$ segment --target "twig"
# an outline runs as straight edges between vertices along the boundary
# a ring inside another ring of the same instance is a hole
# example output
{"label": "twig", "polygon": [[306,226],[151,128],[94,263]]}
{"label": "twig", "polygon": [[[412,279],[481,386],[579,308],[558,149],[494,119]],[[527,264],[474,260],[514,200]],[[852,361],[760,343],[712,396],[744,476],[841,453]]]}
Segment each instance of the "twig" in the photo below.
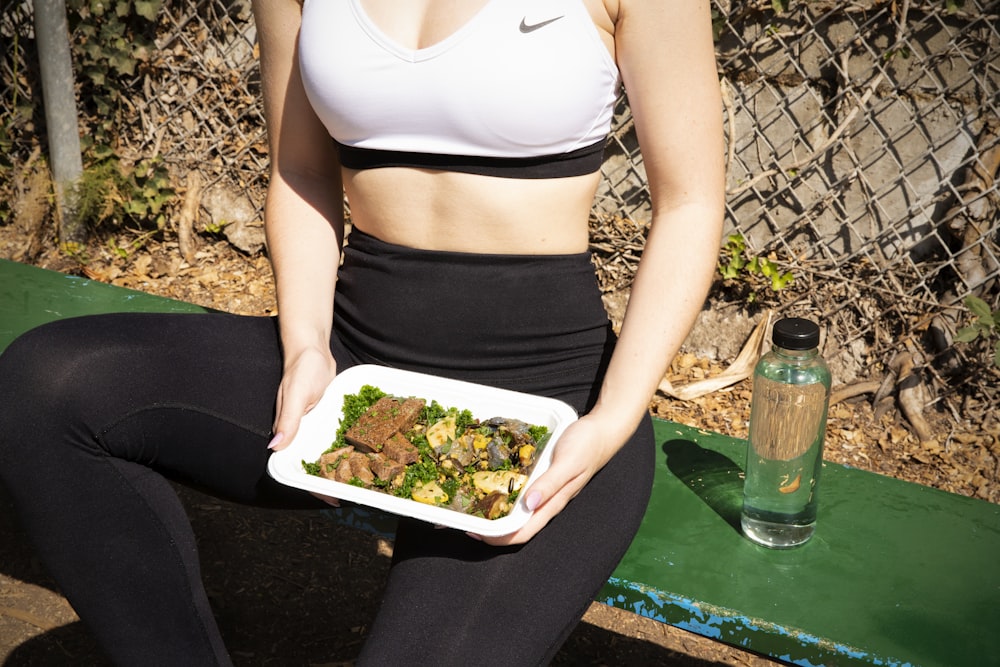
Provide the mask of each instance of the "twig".
{"label": "twig", "polygon": [[845,400],[859,395],[876,392],[880,389],[882,382],[874,380],[863,381],[839,387],[832,392],[829,401],[830,405],[834,405]]}
{"label": "twig", "polygon": [[200,173],[193,169],[187,176],[187,188],[178,221],[178,244],[182,256],[187,263],[193,265],[195,261],[195,243],[193,231],[194,222],[200,205],[202,188]]}
{"label": "twig", "polygon": [[26,623],[45,631],[49,631],[59,626],[60,624],[19,609],[4,606],[0,606],[0,615],[9,617]]}
{"label": "twig", "polygon": [[723,104],[727,112],[728,139],[727,156],[724,173],[728,175],[735,158],[736,133],[735,120],[735,111],[732,99],[730,88],[725,78],[721,78],[720,82]]}

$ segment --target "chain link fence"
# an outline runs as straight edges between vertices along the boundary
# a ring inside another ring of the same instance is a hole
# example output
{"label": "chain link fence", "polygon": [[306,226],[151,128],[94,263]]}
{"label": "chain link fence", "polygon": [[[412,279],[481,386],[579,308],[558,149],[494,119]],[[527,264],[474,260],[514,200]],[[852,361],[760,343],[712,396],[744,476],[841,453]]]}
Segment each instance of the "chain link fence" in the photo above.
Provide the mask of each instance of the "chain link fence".
{"label": "chain link fence", "polygon": [[[821,320],[827,332],[826,353],[840,359],[840,381],[848,383],[903,352],[913,355],[945,394],[973,389],[995,401],[998,373],[983,337],[971,344],[954,344],[954,333],[974,317],[964,299],[976,295],[995,310],[1000,306],[1000,174],[1000,3],[985,0],[717,1],[713,4],[727,137],[727,241],[719,263],[732,270],[712,295],[713,306],[738,308],[752,315],[764,306]],[[181,198],[195,173],[201,185],[201,223],[230,231],[235,244],[250,252],[259,251],[267,156],[258,77],[254,28],[248,0],[164,0],[151,27],[154,47],[137,54],[138,66],[117,84],[123,94],[113,111],[115,150],[124,160],[163,159]],[[603,170],[604,179],[593,210],[593,245],[599,278],[605,291],[626,290],[639,258],[649,220],[649,197],[627,99],[622,98]],[[0,199],[16,201],[20,170],[37,155],[44,133],[30,1],[13,0],[0,18]],[[83,133],[99,113],[82,114]],[[86,48],[85,39],[74,33],[74,49]]]}

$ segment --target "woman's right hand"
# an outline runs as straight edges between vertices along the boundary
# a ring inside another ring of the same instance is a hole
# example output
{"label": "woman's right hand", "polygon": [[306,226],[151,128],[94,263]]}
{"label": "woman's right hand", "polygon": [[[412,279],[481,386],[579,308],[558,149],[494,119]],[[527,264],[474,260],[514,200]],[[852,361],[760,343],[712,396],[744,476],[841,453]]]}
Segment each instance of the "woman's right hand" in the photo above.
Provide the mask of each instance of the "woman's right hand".
{"label": "woman's right hand", "polygon": [[273,437],[268,447],[273,450],[278,451],[288,446],[295,437],[302,417],[315,407],[321,398],[325,390],[336,374],[336,363],[328,348],[309,347],[301,350],[286,359],[285,368],[276,399],[276,416],[273,427]]}
{"label": "woman's right hand", "polygon": [[301,417],[316,405],[337,371],[329,348],[336,278],[344,232],[344,198],[337,150],[309,102],[298,67],[297,39],[301,17],[301,0],[253,0],[253,10],[259,46],[263,105],[268,131],[269,179],[264,218],[268,254],[274,273],[284,368],[276,399],[271,449],[280,450],[288,446],[296,435]]}

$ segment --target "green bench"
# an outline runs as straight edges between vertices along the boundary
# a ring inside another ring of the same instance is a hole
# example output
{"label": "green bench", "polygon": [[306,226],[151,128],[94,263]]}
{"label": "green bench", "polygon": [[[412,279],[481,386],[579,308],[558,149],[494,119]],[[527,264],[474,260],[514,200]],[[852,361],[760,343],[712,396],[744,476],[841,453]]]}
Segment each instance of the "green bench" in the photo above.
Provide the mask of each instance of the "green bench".
{"label": "green bench", "polygon": [[[745,441],[656,419],[658,460],[652,500],[641,528],[624,559],[596,600],[782,661],[800,665],[902,665],[946,667],[1000,665],[1000,506],[832,463],[824,463],[817,534],[811,542],[796,550],[774,551],[753,545],[740,535],[739,522]],[[18,334],[43,322],[83,314],[118,311],[208,312],[205,308],[0,260],[0,351]],[[393,519],[360,507],[328,512],[341,523],[391,537]]]}

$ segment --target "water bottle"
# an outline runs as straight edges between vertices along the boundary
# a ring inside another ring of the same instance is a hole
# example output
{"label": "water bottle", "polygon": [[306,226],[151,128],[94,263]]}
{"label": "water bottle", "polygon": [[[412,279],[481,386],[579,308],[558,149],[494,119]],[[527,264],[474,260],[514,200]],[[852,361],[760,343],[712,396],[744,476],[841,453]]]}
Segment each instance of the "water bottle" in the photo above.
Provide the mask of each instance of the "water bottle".
{"label": "water bottle", "polygon": [[831,381],[830,370],[818,351],[820,330],[816,323],[803,318],[786,318],[775,323],[772,330],[772,349],[763,356],[756,366],[753,378],[749,435],[741,526],[747,539],[764,546],[781,549],[802,545],[812,537],[815,529],[817,506],[817,486],[820,472]]}

